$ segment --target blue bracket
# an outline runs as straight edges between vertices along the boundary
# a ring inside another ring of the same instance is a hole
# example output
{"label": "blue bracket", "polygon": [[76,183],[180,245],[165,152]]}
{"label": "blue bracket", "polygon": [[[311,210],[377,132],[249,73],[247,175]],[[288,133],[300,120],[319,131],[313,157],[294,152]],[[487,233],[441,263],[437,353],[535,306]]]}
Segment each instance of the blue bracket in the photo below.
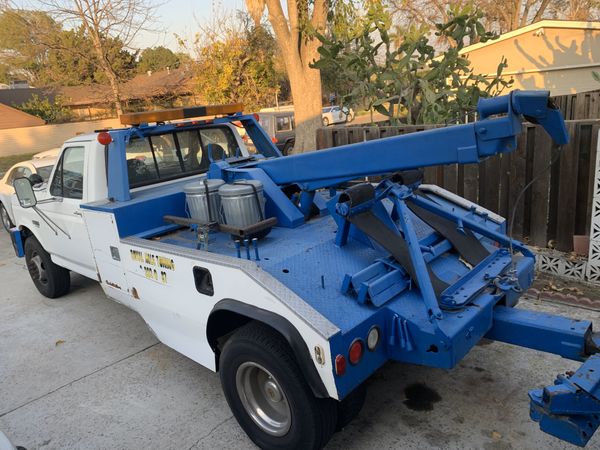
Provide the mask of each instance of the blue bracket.
{"label": "blue bracket", "polygon": [[[511,263],[511,256],[507,248],[500,248],[482,261],[475,267],[442,293],[440,301],[441,305],[447,309],[459,309],[470,302],[472,298],[488,287],[492,283],[496,281]],[[501,290],[509,290],[515,287],[510,284]]]}
{"label": "blue bracket", "polygon": [[346,274],[342,284],[342,292],[345,294],[356,293],[357,301],[362,304],[368,301],[377,307],[381,306],[406,289],[411,287],[410,279],[400,265],[391,258],[382,258],[353,275]]}
{"label": "blue bracket", "polygon": [[530,416],[534,421],[539,422],[541,430],[558,438],[579,446],[585,446],[600,424],[600,356],[596,355],[590,357],[574,374],[566,376],[562,375],[557,378],[554,385],[542,389],[530,390],[529,395],[531,405]]}

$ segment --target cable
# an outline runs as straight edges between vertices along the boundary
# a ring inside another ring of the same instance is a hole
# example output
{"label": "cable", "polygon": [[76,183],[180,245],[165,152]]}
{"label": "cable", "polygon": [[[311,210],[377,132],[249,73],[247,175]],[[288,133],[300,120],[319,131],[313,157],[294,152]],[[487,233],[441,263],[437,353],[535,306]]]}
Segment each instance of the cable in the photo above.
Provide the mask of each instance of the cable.
{"label": "cable", "polygon": [[519,193],[514,203],[510,218],[508,231],[509,239],[509,246],[511,258],[511,265],[510,276],[512,281],[517,283],[517,289],[522,289],[518,285],[518,280],[515,275],[516,273],[516,264],[513,243],[513,226],[517,208],[525,192],[546,172],[559,160],[562,153],[563,146],[559,144],[556,154],[547,166],[538,173],[530,182],[525,185]]}

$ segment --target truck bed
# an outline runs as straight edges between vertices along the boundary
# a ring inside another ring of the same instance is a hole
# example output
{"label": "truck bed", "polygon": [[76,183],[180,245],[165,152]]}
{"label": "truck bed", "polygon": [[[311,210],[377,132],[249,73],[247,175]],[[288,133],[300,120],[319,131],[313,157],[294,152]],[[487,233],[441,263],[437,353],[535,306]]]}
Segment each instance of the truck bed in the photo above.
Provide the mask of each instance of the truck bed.
{"label": "truck bed", "polygon": [[[376,259],[386,257],[387,253],[380,249],[370,248],[359,242],[351,240],[344,247],[337,247],[334,243],[337,227],[330,215],[313,219],[299,228],[291,229],[276,226],[266,238],[259,240],[258,247],[260,260],[255,262],[264,270],[288,287],[338,327],[344,333],[370,317],[378,308],[370,304],[361,304],[352,296],[343,294],[341,288],[345,274],[353,274],[373,263]],[[402,313],[406,316],[407,306],[416,317],[422,316],[423,320],[427,321],[421,298],[416,290],[400,293],[384,306],[393,309],[402,302]],[[196,233],[186,228],[182,228],[152,239],[164,243],[196,250],[197,240]],[[236,258],[237,254],[235,243],[227,233],[211,233],[208,248],[209,252]],[[449,269],[456,270],[456,265],[449,260],[457,257],[449,254],[434,261],[432,267],[444,281],[452,282],[458,274],[448,272]],[[420,238],[425,238],[434,231],[421,222],[419,229]],[[250,246],[250,260],[255,260],[254,248]],[[246,250],[242,245],[241,258],[246,259]]]}

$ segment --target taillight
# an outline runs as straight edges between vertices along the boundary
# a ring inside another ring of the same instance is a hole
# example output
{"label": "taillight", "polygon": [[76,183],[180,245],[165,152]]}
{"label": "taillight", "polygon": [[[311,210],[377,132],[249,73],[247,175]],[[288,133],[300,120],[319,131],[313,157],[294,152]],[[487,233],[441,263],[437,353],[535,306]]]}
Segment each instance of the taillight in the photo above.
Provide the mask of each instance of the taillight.
{"label": "taillight", "polygon": [[336,373],[339,377],[340,376],[344,375],[346,371],[346,358],[342,355],[337,355],[335,359],[335,367]]}
{"label": "taillight", "polygon": [[271,138],[272,142],[276,144],[278,141],[279,140],[275,137],[273,137]]}
{"label": "taillight", "polygon": [[350,363],[354,365],[358,364],[363,356],[364,346],[362,339],[355,339],[350,346],[348,355]]}

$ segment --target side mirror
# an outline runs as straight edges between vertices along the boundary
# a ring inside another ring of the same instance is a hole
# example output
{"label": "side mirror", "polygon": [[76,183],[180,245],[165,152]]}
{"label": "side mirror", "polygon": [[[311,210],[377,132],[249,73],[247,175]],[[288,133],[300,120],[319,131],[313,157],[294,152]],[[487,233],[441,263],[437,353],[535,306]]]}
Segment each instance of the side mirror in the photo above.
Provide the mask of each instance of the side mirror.
{"label": "side mirror", "polygon": [[44,183],[44,181],[42,177],[38,174],[37,173],[35,174],[31,174],[28,178],[32,186],[35,186]]}
{"label": "side mirror", "polygon": [[23,208],[31,208],[37,206],[37,200],[31,183],[28,178],[22,177],[14,180],[13,185],[17,197],[20,205]]}

